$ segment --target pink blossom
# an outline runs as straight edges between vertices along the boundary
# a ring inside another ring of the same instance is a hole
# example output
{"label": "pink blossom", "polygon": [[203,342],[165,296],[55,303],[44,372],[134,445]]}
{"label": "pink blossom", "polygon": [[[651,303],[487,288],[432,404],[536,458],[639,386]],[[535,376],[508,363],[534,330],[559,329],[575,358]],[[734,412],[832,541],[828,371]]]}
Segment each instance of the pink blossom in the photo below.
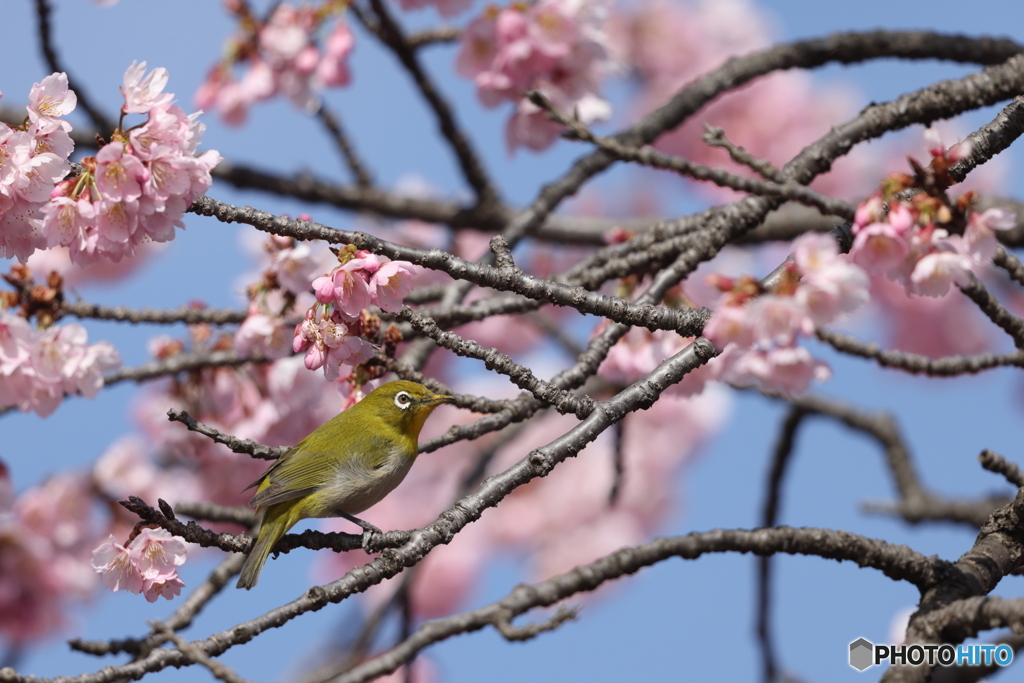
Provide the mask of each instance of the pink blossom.
{"label": "pink blossom", "polygon": [[145,64],[133,64],[126,73],[124,91],[130,110],[149,114],[146,122],[127,133],[118,130],[113,141],[102,148],[95,157],[82,160],[86,172],[53,188],[52,184],[66,172],[64,161],[52,154],[39,154],[35,157],[40,165],[41,187],[51,188],[50,199],[42,208],[43,215],[39,232],[49,247],[67,246],[71,262],[81,265],[107,260],[116,262],[134,255],[141,244],[173,240],[175,227],[183,227],[182,216],[195,197],[204,193],[213,182],[209,172],[221,159],[215,149],[196,154],[205,126],[195,118],[169,103],[174,96],[159,94],[166,82],[166,70],[158,69],[142,80]]}
{"label": "pink blossom", "polygon": [[48,133],[44,134],[30,126],[29,133],[33,136],[34,146],[33,154],[51,153],[55,154],[62,159],[66,160],[74,149],[74,143],[68,133],[62,128],[58,128]]}
{"label": "pink blossom", "polygon": [[44,78],[40,83],[34,84],[29,93],[28,115],[30,120],[39,134],[46,134],[60,127],[66,131],[71,129],[70,124],[58,118],[72,112],[77,104],[77,96],[68,86],[68,79],[66,74],[62,72],[52,74]]}
{"label": "pink blossom", "polygon": [[334,302],[335,292],[334,276],[330,275],[323,275],[313,280],[312,285],[315,297],[318,302],[328,304]]}
{"label": "pink blossom", "polygon": [[[633,328],[614,345],[599,368],[599,374],[610,381],[625,385],[631,384],[654,370],[660,363],[686,346],[693,339],[680,337],[677,333],[660,330],[652,332],[642,328]],[[707,374],[701,368],[687,374],[682,381],[669,389],[669,394],[690,395],[700,393],[703,389]],[[704,333],[709,334],[706,325]]]}
{"label": "pink blossom", "polygon": [[67,473],[47,479],[42,485],[31,487],[15,498],[7,469],[0,460],[0,537],[4,549],[0,553],[0,634],[13,643],[25,643],[48,635],[65,624],[70,598],[86,598],[94,585],[94,575],[85,562],[89,546],[95,542],[90,483],[85,476]]}
{"label": "pink blossom", "polygon": [[286,3],[281,3],[276,8],[260,32],[260,47],[277,62],[285,62],[295,59],[308,44],[312,19],[308,13],[300,11]]}
{"label": "pink blossom", "polygon": [[108,541],[97,547],[93,553],[91,565],[95,571],[101,575],[101,581],[105,587],[115,592],[123,589],[136,594],[141,593],[144,580],[141,571],[133,559],[130,551],[118,543],[112,534]]}
{"label": "pink blossom", "polygon": [[934,157],[945,157],[950,164],[954,164],[970,155],[971,146],[969,141],[963,141],[950,146],[947,150],[947,145],[943,140],[940,133],[935,128],[928,128],[924,134],[929,153]]}
{"label": "pink blossom", "polygon": [[103,198],[107,200],[136,200],[142,193],[142,184],[148,180],[148,174],[146,169],[138,158],[128,153],[123,143],[113,142],[100,149],[96,156],[98,164],[95,176],[96,185]]}
{"label": "pink blossom", "polygon": [[255,351],[273,359],[283,358],[289,355],[292,351],[288,342],[292,336],[283,318],[277,316],[273,317],[259,312],[250,306],[249,314],[240,326],[234,337],[234,347],[237,354],[243,357],[251,356]]}
{"label": "pink blossom", "polygon": [[869,281],[866,273],[859,267],[851,263],[845,255],[839,254],[837,241],[829,235],[810,233],[797,238],[794,243],[794,261],[802,277],[794,297],[808,310],[815,325],[824,325],[833,321],[838,315],[854,311],[867,301]]}
{"label": "pink blossom", "polygon": [[370,286],[365,278],[361,269],[362,264],[359,259],[354,259],[336,269],[333,274],[334,292],[334,305],[350,319],[356,318],[362,310],[370,304],[371,300]]}
{"label": "pink blossom", "polygon": [[391,261],[381,265],[371,277],[369,285],[369,292],[374,304],[378,306],[382,311],[393,313],[402,309],[404,299],[412,289],[412,278],[419,270],[417,266],[405,261]]}
{"label": "pink blossom", "polygon": [[311,371],[324,367],[325,377],[330,381],[343,376],[342,367],[346,365],[354,366],[366,361],[373,356],[373,346],[359,337],[350,336],[348,327],[345,323],[330,316],[317,316],[311,307],[303,321],[296,326],[293,341],[293,350],[297,353],[305,350],[305,367]]}
{"label": "pink blossom", "polygon": [[881,318],[885,325],[887,337],[879,343],[883,346],[936,358],[944,356],[978,354],[990,349],[992,341],[986,317],[968,298],[960,296],[937,298],[925,297],[909,294],[904,287],[883,277],[875,277],[872,282],[872,300],[878,303],[882,310]]}
{"label": "pink blossom", "polygon": [[173,100],[173,94],[161,92],[166,86],[169,79],[168,71],[162,67],[155,68],[145,77],[147,63],[144,61],[140,63],[133,61],[124,74],[120,90],[125,102],[122,108],[123,113],[146,113],[152,109],[168,107]]}
{"label": "pink blossom", "polygon": [[813,334],[814,327],[808,310],[794,298],[771,295],[763,295],[748,303],[748,313],[755,342],[764,345],[789,345],[795,342],[797,334],[802,333],[806,335]]}
{"label": "pink blossom", "polygon": [[968,218],[968,224],[964,234],[963,245],[966,253],[978,264],[988,264],[997,252],[998,246],[995,235],[995,231],[1003,231],[1011,229],[1016,226],[1016,217],[1014,213],[998,208],[990,208],[982,212],[972,212]]}
{"label": "pink blossom", "polygon": [[904,202],[896,202],[890,208],[888,213],[886,219],[898,235],[903,235],[916,225],[916,216]]}
{"label": "pink blossom", "polygon": [[870,198],[859,205],[855,213],[854,226],[854,232],[857,233],[857,230],[873,223],[882,222],[886,222],[886,214],[885,203],[880,194],[875,192]]}
{"label": "pink blossom", "polygon": [[191,187],[191,179],[189,172],[191,162],[189,157],[183,156],[178,148],[159,144],[155,144],[150,147],[147,162],[148,172],[148,180],[145,186],[147,195],[158,202],[156,206],[162,206],[162,202],[172,196],[179,196],[188,193]]}
{"label": "pink blossom", "polygon": [[495,14],[486,12],[473,20],[463,30],[459,53],[456,58],[456,70],[458,74],[467,78],[474,79],[480,74],[487,71],[497,54],[498,50],[495,21]]}
{"label": "pink blossom", "polygon": [[788,393],[800,393],[806,391],[812,379],[821,382],[827,381],[831,376],[831,371],[827,364],[812,357],[809,351],[803,347],[784,347],[770,350],[765,356],[766,361],[761,378],[766,388],[775,388]]}
{"label": "pink blossom", "polygon": [[279,284],[287,291],[295,295],[302,294],[309,291],[311,281],[314,275],[327,267],[327,259],[334,258],[326,248],[320,248],[315,254],[309,243],[302,242],[272,252],[268,270],[274,273]]}
{"label": "pink blossom", "polygon": [[159,582],[177,578],[177,568],[186,562],[187,547],[185,542],[164,529],[143,528],[139,534],[131,543],[131,555],[138,568],[142,578],[148,582]]}
{"label": "pink blossom", "polygon": [[176,575],[175,576],[160,580],[152,580],[148,579],[144,581],[142,592],[147,601],[151,602],[156,602],[159,597],[163,597],[168,600],[172,600],[176,596],[180,595],[182,589],[185,585],[183,581]]}
{"label": "pink blossom", "polygon": [[771,349],[767,351],[753,349],[743,352],[727,360],[724,378],[741,386],[756,384],[767,390],[775,390],[797,395],[806,391],[812,380],[827,381],[831,375],[831,371],[825,363],[814,358],[806,348],[799,346],[786,346]]}
{"label": "pink blossom", "polygon": [[857,232],[851,252],[855,262],[872,274],[892,272],[897,269],[903,262],[909,252],[909,245],[889,222],[876,222],[863,227]]}
{"label": "pink blossom", "polygon": [[7,401],[13,401],[24,411],[32,410],[45,417],[54,411],[62,400],[65,393],[80,393],[92,399],[103,385],[102,373],[120,366],[120,358],[113,346],[106,342],[88,345],[86,330],[76,323],[50,328],[26,337],[23,325],[11,322],[11,317],[0,315],[0,340],[4,353],[0,360],[6,359],[0,366],[0,397]]}
{"label": "pink blossom", "polygon": [[[43,202],[48,198],[55,185],[67,174],[69,167],[67,160],[49,152],[32,154],[32,139],[28,133],[15,132],[12,136],[13,153],[9,159],[10,176],[9,189],[11,194],[30,202]],[[19,139],[23,144],[19,145]]]}
{"label": "pink blossom", "polygon": [[160,595],[169,600],[180,594],[180,590],[184,585],[177,573],[177,568],[185,562],[187,553],[186,543],[163,529],[144,528],[132,541],[127,548],[117,543],[113,536],[94,550],[92,564],[94,570],[101,575],[104,586],[115,592],[124,589],[136,594],[143,593],[149,602],[155,602]]}
{"label": "pink blossom", "polygon": [[[232,51],[229,61],[216,64],[210,69],[207,79],[196,92],[196,104],[204,109],[215,108],[229,124],[238,125],[245,121],[248,106],[280,94],[289,98],[299,108],[312,112],[319,106],[320,92],[326,88],[347,85],[351,79],[347,61],[353,47],[353,36],[347,24],[339,16],[344,5],[335,5],[323,11],[304,6],[298,8],[288,3],[278,3],[266,23],[254,26],[243,21],[243,34],[232,39],[232,43],[247,47]],[[233,72],[236,63],[247,68],[238,81]],[[322,30],[329,20],[334,20],[333,31]],[[318,45],[317,34],[326,36],[322,46]]]}
{"label": "pink blossom", "polygon": [[27,320],[19,316],[15,316],[0,309],[0,375],[8,375],[18,369],[29,359],[33,342],[31,328]]}
{"label": "pink blossom", "polygon": [[489,8],[467,26],[457,60],[457,71],[463,76],[474,79],[479,99],[486,107],[494,107],[505,101],[515,102],[516,109],[506,126],[506,140],[511,151],[521,144],[537,151],[550,146],[561,128],[548,120],[543,112],[523,97],[526,90],[538,89],[563,111],[574,112],[587,124],[610,115],[610,105],[597,95],[598,83],[611,64],[607,49],[607,38],[603,31],[604,16],[595,3],[580,3],[561,0],[542,0],[530,6],[515,5],[502,9]]}
{"label": "pink blossom", "polygon": [[0,256],[7,258],[17,258],[23,262],[35,251],[46,246],[46,239],[41,230],[43,216],[39,209],[40,204],[23,200],[6,198],[0,193]]}
{"label": "pink blossom", "polygon": [[347,85],[351,79],[350,73],[347,65],[347,60],[354,46],[354,38],[346,22],[337,21],[333,30],[326,40],[325,51],[316,68],[318,80],[325,86],[334,87]]}
{"label": "pink blossom", "polygon": [[754,336],[751,318],[748,318],[746,307],[739,305],[722,305],[717,308],[704,329],[704,335],[715,344],[716,348],[722,350],[729,344],[734,344],[742,348],[750,347],[754,342]]}
{"label": "pink blossom", "polygon": [[915,265],[908,284],[914,293],[926,296],[935,297],[947,295],[951,283],[955,283],[960,286],[967,286],[971,280],[971,260],[962,254],[952,251],[935,251],[921,258]]}
{"label": "pink blossom", "polygon": [[[151,456],[151,450],[145,440],[138,435],[130,435],[120,438],[108,447],[93,465],[90,475],[90,482],[101,495],[113,500],[122,500],[132,496],[138,496],[146,500],[164,499],[173,503],[183,500],[203,500],[207,493],[200,479],[200,471],[190,463],[182,463],[178,466],[168,467],[166,462],[158,466]],[[126,534],[132,529],[129,521],[120,531]]]}
{"label": "pink blossom", "polygon": [[[759,4],[745,0],[706,2],[673,2],[664,0],[618,5],[609,24],[611,51],[629,68],[637,86],[637,114],[645,114],[660,106],[685,85],[716,68],[735,55],[748,54],[777,42],[771,31],[772,22]],[[821,87],[806,73],[792,71],[769,75],[705,106],[699,115],[660,137],[655,146],[662,151],[716,167],[725,167],[743,174],[750,170],[732,162],[723,151],[703,143],[705,121],[725,130],[730,139],[755,155],[780,166],[827,131],[835,122],[855,115],[858,96],[846,89]],[[846,197],[869,192],[876,175],[856,156],[816,182],[821,191]],[[720,198],[728,192],[702,183],[699,188]]]}

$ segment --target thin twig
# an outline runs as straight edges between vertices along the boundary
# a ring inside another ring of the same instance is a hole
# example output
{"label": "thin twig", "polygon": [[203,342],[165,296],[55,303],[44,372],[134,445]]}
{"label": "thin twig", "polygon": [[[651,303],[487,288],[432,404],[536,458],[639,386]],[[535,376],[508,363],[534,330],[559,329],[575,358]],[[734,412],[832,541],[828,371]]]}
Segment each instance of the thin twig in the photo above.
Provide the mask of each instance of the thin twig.
{"label": "thin twig", "polygon": [[345,131],[339,118],[322,103],[315,113],[330,134],[335,145],[355,179],[357,186],[366,188],[373,185],[373,178],[355,151],[354,146]]}

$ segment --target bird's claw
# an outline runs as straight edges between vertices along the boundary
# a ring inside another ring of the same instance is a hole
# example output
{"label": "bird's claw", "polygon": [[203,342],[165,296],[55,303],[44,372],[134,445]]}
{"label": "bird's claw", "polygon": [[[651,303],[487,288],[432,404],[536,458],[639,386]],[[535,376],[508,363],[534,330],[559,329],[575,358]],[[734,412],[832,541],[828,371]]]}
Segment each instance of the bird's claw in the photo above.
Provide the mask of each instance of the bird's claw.
{"label": "bird's claw", "polygon": [[381,534],[382,532],[375,527],[372,529],[365,529],[361,537],[361,546],[363,551],[368,554],[373,554],[372,545],[373,535],[374,533]]}

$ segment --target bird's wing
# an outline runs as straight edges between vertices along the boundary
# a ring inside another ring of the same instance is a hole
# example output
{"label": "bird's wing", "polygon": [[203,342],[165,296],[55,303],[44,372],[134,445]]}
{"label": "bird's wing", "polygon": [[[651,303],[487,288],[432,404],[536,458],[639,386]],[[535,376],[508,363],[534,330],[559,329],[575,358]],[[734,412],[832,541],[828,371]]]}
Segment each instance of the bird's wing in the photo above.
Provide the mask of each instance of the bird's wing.
{"label": "bird's wing", "polygon": [[[315,451],[301,443],[277,462],[249,487],[259,485],[260,488],[250,501],[251,506],[267,506],[301,497],[322,488],[329,483],[335,475],[334,468],[327,465],[326,456],[319,451]],[[263,483],[269,479],[270,483],[264,488]]]}

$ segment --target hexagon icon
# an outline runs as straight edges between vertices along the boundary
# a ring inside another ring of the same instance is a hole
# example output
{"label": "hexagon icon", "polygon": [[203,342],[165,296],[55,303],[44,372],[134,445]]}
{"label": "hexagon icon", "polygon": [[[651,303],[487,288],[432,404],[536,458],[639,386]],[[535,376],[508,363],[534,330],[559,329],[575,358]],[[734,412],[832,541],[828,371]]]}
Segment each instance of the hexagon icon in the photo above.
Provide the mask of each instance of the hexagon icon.
{"label": "hexagon icon", "polygon": [[863,671],[873,665],[873,644],[864,638],[860,638],[850,643],[849,661],[850,665],[859,671]]}

